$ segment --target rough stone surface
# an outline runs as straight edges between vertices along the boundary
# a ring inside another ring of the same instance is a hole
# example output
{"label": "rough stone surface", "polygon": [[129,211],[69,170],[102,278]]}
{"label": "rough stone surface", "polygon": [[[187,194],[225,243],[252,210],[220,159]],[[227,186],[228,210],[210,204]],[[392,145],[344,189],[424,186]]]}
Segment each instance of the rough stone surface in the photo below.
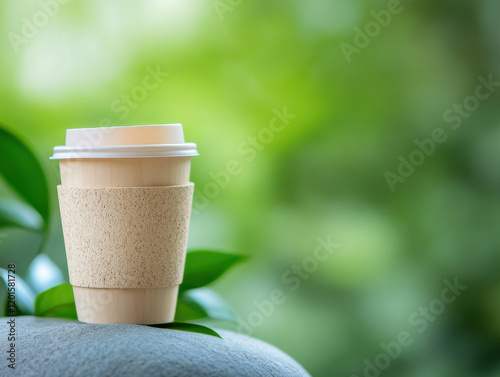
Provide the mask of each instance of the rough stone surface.
{"label": "rough stone surface", "polygon": [[0,346],[1,344],[0,376],[46,377],[85,377],[118,376],[123,377],[192,376],[212,376],[216,377],[232,376],[310,376],[296,361],[269,344],[246,336],[223,330],[218,330],[223,339],[201,334],[154,328],[138,325],[112,325],[86,324],[70,320],[27,317],[16,317],[16,370],[8,368],[8,358],[9,343],[7,337],[10,328],[7,322],[10,318],[0,317]]}

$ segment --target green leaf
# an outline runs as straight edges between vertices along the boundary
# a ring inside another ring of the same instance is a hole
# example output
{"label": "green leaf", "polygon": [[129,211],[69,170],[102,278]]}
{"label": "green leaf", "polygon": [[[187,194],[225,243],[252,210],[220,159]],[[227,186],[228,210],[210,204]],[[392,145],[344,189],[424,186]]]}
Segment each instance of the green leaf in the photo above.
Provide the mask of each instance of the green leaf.
{"label": "green leaf", "polygon": [[[5,284],[5,293],[10,289],[15,288],[15,290],[11,291],[15,296],[15,315],[32,315],[33,313],[34,294],[28,284],[21,278],[18,275],[10,273],[7,269],[0,268],[0,274],[4,284]],[[11,307],[9,307],[9,301],[7,296],[3,307],[4,309],[4,315],[10,315],[14,313]],[[14,281],[14,286],[10,286],[8,285]]]}
{"label": "green leaf", "polygon": [[180,287],[181,291],[197,288],[210,284],[217,279],[232,266],[248,257],[247,256],[206,250],[196,250],[187,253],[183,282]]}
{"label": "green leaf", "polygon": [[56,306],[42,313],[39,317],[64,318],[67,319],[77,320],[78,319],[76,309],[76,307],[74,303],[67,303],[69,304],[64,304]]}
{"label": "green leaf", "polygon": [[75,303],[74,302],[73,288],[69,283],[65,283],[51,288],[41,293],[36,297],[35,304],[35,315],[41,317],[55,317],[73,319],[77,319]]}
{"label": "green leaf", "polygon": [[216,332],[208,327],[196,324],[187,323],[179,322],[170,322],[172,323],[155,324],[151,325],[147,325],[147,326],[166,329],[177,330],[191,332],[204,334],[214,336],[222,339],[222,337]]}
{"label": "green leaf", "polygon": [[178,321],[185,321],[208,317],[209,318],[225,320],[233,322],[237,322],[234,314],[227,304],[217,293],[210,289],[206,288],[201,288],[187,291],[182,293],[179,298],[176,310],[175,319]]}
{"label": "green leaf", "polygon": [[0,198],[0,226],[14,226],[30,230],[34,230],[38,231],[43,229],[44,225],[44,222],[40,214],[31,207],[20,202],[4,198]]}
{"label": "green leaf", "polygon": [[177,302],[175,316],[175,321],[179,322],[195,320],[208,317],[207,312],[203,308],[196,304],[194,304],[188,300],[181,294]]}
{"label": "green leaf", "polygon": [[48,226],[49,210],[49,194],[46,176],[38,160],[34,154],[22,140],[8,131],[4,127],[0,126],[0,175],[3,176],[7,184],[33,207],[41,215],[45,222],[45,226]]}

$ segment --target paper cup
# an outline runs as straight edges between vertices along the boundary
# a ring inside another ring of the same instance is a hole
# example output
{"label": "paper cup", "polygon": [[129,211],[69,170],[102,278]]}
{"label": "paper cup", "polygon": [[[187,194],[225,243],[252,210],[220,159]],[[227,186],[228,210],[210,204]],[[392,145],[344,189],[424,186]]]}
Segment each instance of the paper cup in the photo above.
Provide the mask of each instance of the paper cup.
{"label": "paper cup", "polygon": [[191,156],[198,156],[195,143],[184,143],[182,124],[119,127],[67,130],[65,146],[55,147],[52,159],[60,160],[61,185],[58,189],[70,280],[73,287],[79,321],[95,323],[137,323],[146,324],[171,322],[174,318],[178,289],[183,273],[192,196],[192,185],[189,181]]}

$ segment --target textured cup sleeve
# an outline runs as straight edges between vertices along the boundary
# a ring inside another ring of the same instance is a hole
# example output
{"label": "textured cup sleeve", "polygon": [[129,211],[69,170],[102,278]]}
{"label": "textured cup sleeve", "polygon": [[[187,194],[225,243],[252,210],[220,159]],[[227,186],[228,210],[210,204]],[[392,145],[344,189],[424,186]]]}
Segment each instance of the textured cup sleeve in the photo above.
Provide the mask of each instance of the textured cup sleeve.
{"label": "textured cup sleeve", "polygon": [[175,186],[145,187],[90,188],[57,186],[70,280],[72,285],[83,287],[104,288],[154,288],[175,286],[182,282],[186,253],[189,223],[194,189],[194,184]]}

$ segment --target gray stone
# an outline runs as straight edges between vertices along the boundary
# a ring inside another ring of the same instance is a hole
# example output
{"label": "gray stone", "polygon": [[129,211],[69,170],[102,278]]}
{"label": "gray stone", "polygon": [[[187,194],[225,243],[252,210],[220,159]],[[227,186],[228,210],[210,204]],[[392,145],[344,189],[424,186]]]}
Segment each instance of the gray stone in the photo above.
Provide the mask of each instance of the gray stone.
{"label": "gray stone", "polygon": [[1,376],[46,377],[88,377],[115,376],[119,377],[194,376],[310,376],[307,372],[293,359],[273,346],[255,339],[229,331],[218,330],[223,339],[201,334],[155,328],[138,325],[111,325],[87,324],[69,320],[23,316],[15,319],[15,330],[17,334],[15,342],[16,358],[15,370],[8,368],[9,332],[8,318],[0,317],[0,364]]}

